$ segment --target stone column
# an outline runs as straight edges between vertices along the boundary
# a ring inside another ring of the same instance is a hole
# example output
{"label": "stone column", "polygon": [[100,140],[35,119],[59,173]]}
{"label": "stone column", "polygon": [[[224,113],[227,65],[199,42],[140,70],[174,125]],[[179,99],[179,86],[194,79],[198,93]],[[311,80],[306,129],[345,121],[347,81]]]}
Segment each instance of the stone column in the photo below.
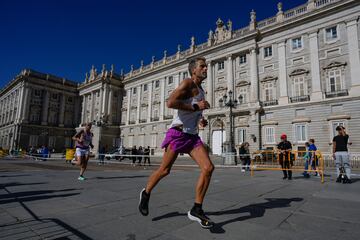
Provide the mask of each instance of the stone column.
{"label": "stone column", "polygon": [[22,111],[24,104],[23,99],[24,101],[25,88],[24,84],[19,90],[19,96],[18,100],[16,116],[15,123],[19,123],[21,120]]}
{"label": "stone column", "polygon": [[29,94],[30,96],[30,89],[25,84],[25,93],[23,101],[23,105],[21,113],[21,120],[22,122],[27,123],[28,121],[29,115],[30,99]]}
{"label": "stone column", "polygon": [[208,61],[207,66],[207,94],[206,98],[210,105],[210,107],[214,107],[213,98],[214,91],[213,90],[213,77],[212,73],[213,69],[212,70],[212,65],[211,61]]}
{"label": "stone column", "polygon": [[278,44],[279,72],[279,82],[280,90],[279,105],[284,105],[288,104],[289,100],[288,95],[287,74],[286,67],[286,42],[281,42],[279,43]]}
{"label": "stone column", "polygon": [[312,84],[311,91],[311,100],[314,101],[321,100],[322,98],[321,83],[320,72],[318,48],[318,32],[314,32],[309,34],[310,55],[311,69],[311,75],[312,81],[311,86]]}
{"label": "stone column", "polygon": [[101,120],[103,115],[103,107],[102,107],[104,103],[104,92],[103,85],[100,89],[100,95],[99,110],[98,108],[99,114],[99,120]]}
{"label": "stone column", "polygon": [[[180,82],[180,78],[182,73],[181,72],[177,74],[174,77],[174,89],[175,89],[179,86]],[[177,109],[173,109],[173,119],[176,119],[178,115],[178,111]]]}
{"label": "stone column", "polygon": [[127,92],[127,110],[126,125],[129,125],[130,120],[131,104],[131,95],[132,89],[128,89]]}
{"label": "stone column", "polygon": [[165,102],[165,86],[166,76],[165,78],[161,80],[160,85],[160,114],[159,112],[160,117],[160,121],[164,120],[164,116]]}
{"label": "stone column", "polygon": [[91,92],[91,99],[90,114],[90,121],[91,123],[94,119],[94,109],[95,105],[94,107],[95,103],[95,92]]}
{"label": "stone column", "polygon": [[347,29],[347,34],[349,51],[350,73],[351,77],[351,81],[350,96],[359,96],[360,94],[360,64],[359,49],[358,28],[358,24],[356,19],[355,19],[346,23]]}
{"label": "stone column", "polygon": [[60,105],[59,120],[59,127],[64,127],[64,123],[65,107],[65,103],[66,97],[64,93],[62,93],[60,97],[61,97],[60,101]]}
{"label": "stone column", "polygon": [[232,91],[234,95],[234,89],[233,85],[234,87],[233,80],[234,82],[233,74],[233,70],[232,57],[230,54],[227,58],[226,65],[227,67],[226,71],[227,69],[226,75],[227,81],[227,85],[228,91]]}
{"label": "stone column", "polygon": [[85,123],[86,119],[86,95],[82,95],[81,98],[82,96],[82,104],[81,117],[81,121],[80,125],[84,123]]}
{"label": "stone column", "polygon": [[80,98],[76,96],[72,96],[74,100],[74,112],[75,112],[73,116],[74,116],[74,118],[72,122],[72,124],[76,124],[76,126],[79,122],[79,118],[80,106]]}
{"label": "stone column", "polygon": [[113,96],[113,90],[110,86],[109,88],[108,95],[108,107],[107,105],[108,109],[107,107],[108,111],[107,109],[108,118],[108,122],[111,126],[112,124],[112,112]]}
{"label": "stone column", "polygon": [[153,82],[150,82],[148,85],[148,89],[149,93],[148,98],[148,109],[147,122],[151,122],[152,105],[152,98],[153,86]]}
{"label": "stone column", "polygon": [[136,119],[136,123],[137,125],[140,121],[141,107],[141,85],[139,86],[137,86],[137,108]]}
{"label": "stone column", "polygon": [[42,118],[41,125],[47,125],[48,123],[48,116],[49,100],[49,94],[48,90],[45,90],[43,99],[44,101],[43,105],[42,106]]}
{"label": "stone column", "polygon": [[103,85],[103,96],[101,108],[101,113],[102,115],[106,115],[108,114],[107,110],[108,102],[109,99],[108,98],[109,91],[108,86],[108,84],[104,84],[106,85]]}
{"label": "stone column", "polygon": [[250,59],[250,79],[251,85],[250,90],[251,88],[250,98],[250,102],[255,103],[259,101],[258,90],[259,92],[258,85],[258,75],[257,68],[258,70],[257,61],[257,55],[256,50],[257,49],[253,48],[251,49],[250,50],[250,55],[249,53]]}

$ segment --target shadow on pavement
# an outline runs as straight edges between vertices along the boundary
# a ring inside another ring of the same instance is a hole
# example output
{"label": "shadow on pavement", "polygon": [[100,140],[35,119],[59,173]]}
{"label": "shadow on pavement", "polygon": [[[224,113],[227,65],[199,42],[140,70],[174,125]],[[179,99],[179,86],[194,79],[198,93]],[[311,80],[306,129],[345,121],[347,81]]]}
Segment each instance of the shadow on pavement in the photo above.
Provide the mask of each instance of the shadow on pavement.
{"label": "shadow on pavement", "polygon": [[[0,204],[4,204],[21,201],[22,202],[26,202],[40,200],[55,198],[67,197],[80,194],[81,193],[76,193],[58,194],[50,195],[48,194],[66,192],[77,190],[80,190],[78,189],[64,189],[62,190],[49,190],[29,191],[12,193],[4,194],[0,195]],[[45,194],[47,195],[42,195]]]}
{"label": "shadow on pavement", "polygon": [[109,177],[97,177],[94,179],[101,179],[99,180],[106,179],[126,179],[141,178],[149,177],[146,175],[142,175],[136,176],[136,175],[134,176],[125,176]]}
{"label": "shadow on pavement", "polygon": [[[215,233],[226,233],[222,226],[232,223],[236,222],[243,221],[254,218],[263,217],[265,213],[266,209],[281,208],[290,207],[290,202],[298,202],[303,201],[303,198],[265,198],[266,202],[260,203],[252,204],[238,208],[220,211],[212,212],[207,212],[207,215],[212,216],[230,215],[235,214],[249,213],[249,215],[236,217],[222,222],[215,223],[214,227],[210,229],[210,232]],[[180,216],[187,216],[187,213],[171,212],[160,216],[156,217],[151,220],[156,221],[163,219]]]}
{"label": "shadow on pavement", "polygon": [[4,175],[0,176],[0,178],[4,178],[19,177],[30,176],[32,175],[26,174],[19,174],[17,175]]}
{"label": "shadow on pavement", "polygon": [[43,182],[27,183],[11,182],[8,183],[0,184],[0,189],[3,189],[7,187],[20,186],[35,185],[43,184],[47,184],[47,182]]}

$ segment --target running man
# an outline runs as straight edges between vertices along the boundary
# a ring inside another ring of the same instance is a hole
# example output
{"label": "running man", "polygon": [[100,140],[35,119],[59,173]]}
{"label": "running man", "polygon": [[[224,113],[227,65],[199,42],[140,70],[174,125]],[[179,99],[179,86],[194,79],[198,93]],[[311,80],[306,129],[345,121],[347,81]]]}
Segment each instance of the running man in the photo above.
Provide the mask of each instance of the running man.
{"label": "running man", "polygon": [[198,125],[205,127],[207,122],[202,115],[203,110],[207,109],[211,106],[205,99],[205,93],[201,86],[202,81],[207,78],[207,66],[205,58],[199,57],[190,61],[188,68],[191,78],[184,79],[176,89],[171,94],[166,106],[178,110],[178,116],[173,121],[167,132],[161,147],[165,149],[161,165],[149,178],[146,187],[141,191],[140,195],[139,210],[142,215],[147,216],[149,212],[148,206],[151,192],[161,179],[169,174],[172,166],[176,159],[179,153],[188,153],[200,167],[201,172],[196,187],[196,193],[194,205],[188,213],[189,219],[200,223],[203,228],[211,228],[214,224],[205,214],[202,208],[202,204],[209,185],[214,166],[210,159],[207,151],[203,143],[198,135]]}
{"label": "running man", "polygon": [[78,178],[78,180],[82,181],[86,179],[83,175],[87,167],[87,165],[89,158],[89,153],[90,147],[93,148],[92,140],[93,134],[91,131],[92,124],[88,122],[85,126],[85,129],[80,130],[72,139],[77,142],[76,143],[75,161],[72,161],[72,163],[77,164],[75,165],[80,166],[80,175]]}

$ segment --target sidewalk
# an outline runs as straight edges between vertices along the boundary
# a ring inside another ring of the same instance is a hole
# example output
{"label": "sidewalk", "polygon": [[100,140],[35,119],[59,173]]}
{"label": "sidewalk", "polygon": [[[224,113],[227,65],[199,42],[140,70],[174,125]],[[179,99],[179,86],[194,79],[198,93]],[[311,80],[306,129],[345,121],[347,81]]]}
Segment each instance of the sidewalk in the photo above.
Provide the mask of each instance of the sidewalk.
{"label": "sidewalk", "polygon": [[86,175],[88,179],[82,182],[76,181],[78,170],[70,165],[58,166],[43,162],[27,164],[19,160],[7,161],[0,159],[1,168],[0,177],[1,184],[0,195],[0,239],[122,239],[126,240],[153,239],[197,239],[344,239],[357,239],[360,234],[360,178],[354,178],[354,183],[350,185],[335,184],[333,176],[327,176],[325,184],[320,184],[319,178],[304,179],[297,173],[292,181],[282,180],[280,172],[261,171],[250,177],[248,173],[242,174],[238,168],[217,168],[214,173],[204,206],[205,210],[218,225],[210,230],[201,229],[198,224],[187,219],[186,213],[193,204],[194,188],[199,172],[196,168],[174,169],[170,175],[161,182],[152,194],[150,205],[150,215],[146,217],[141,216],[137,209],[139,191],[145,184],[151,170],[139,168],[104,168],[92,165]]}

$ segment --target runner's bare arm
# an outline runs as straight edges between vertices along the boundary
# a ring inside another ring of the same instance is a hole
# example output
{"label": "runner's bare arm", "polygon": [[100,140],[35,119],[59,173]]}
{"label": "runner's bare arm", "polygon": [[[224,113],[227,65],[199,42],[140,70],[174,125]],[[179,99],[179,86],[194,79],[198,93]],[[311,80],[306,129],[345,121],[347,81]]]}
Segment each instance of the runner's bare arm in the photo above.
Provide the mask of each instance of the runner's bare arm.
{"label": "runner's bare arm", "polygon": [[[167,102],[167,107],[170,108],[188,111],[196,111],[192,105],[183,102],[181,101],[185,99],[191,97],[192,92],[191,94],[192,85],[193,83],[191,79],[184,79],[180,84],[171,94]],[[201,101],[196,104],[199,106],[199,110],[203,110],[209,108],[209,103],[204,100]]]}

